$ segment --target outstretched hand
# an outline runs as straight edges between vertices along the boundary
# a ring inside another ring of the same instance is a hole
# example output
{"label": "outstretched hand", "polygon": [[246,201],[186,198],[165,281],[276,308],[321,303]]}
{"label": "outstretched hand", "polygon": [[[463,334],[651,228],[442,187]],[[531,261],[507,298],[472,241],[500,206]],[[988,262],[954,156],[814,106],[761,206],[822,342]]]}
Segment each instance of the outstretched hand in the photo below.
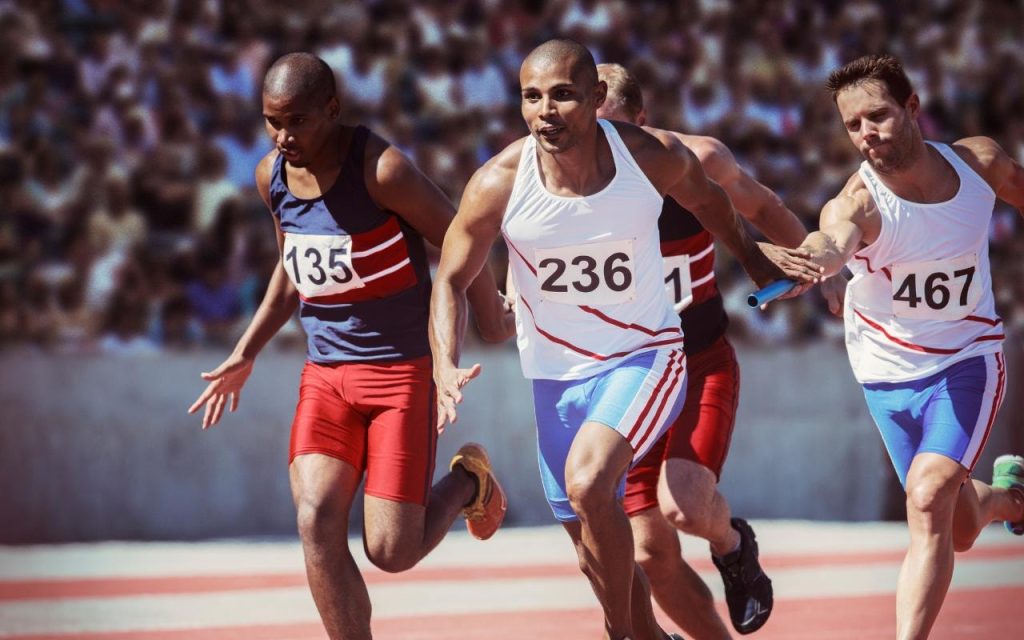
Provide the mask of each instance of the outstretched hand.
{"label": "outstretched hand", "polygon": [[[782,271],[786,278],[793,280],[798,284],[791,290],[778,299],[789,299],[801,295],[815,284],[821,281],[824,269],[811,260],[811,255],[806,249],[791,249],[765,242],[759,242],[758,244],[764,254],[772,264]],[[758,282],[761,287],[767,284]]]}
{"label": "outstretched hand", "polygon": [[812,260],[810,252],[801,248],[792,249],[764,242],[758,244],[765,256],[780,269],[784,272],[785,276],[800,283],[816,283],[821,281],[824,269]]}
{"label": "outstretched hand", "polygon": [[232,355],[211,372],[202,372],[200,377],[210,383],[188,410],[188,414],[193,414],[201,407],[205,405],[205,410],[201,428],[206,429],[218,423],[230,399],[229,411],[234,412],[239,405],[241,389],[251,373],[253,366],[253,359]]}
{"label": "outstretched hand", "polygon": [[481,365],[477,363],[470,368],[457,368],[453,367],[441,368],[435,368],[435,382],[437,389],[437,420],[436,427],[439,434],[443,433],[446,422],[453,424],[457,421],[456,405],[462,402],[463,396],[461,390],[468,382],[479,375],[481,371]]}

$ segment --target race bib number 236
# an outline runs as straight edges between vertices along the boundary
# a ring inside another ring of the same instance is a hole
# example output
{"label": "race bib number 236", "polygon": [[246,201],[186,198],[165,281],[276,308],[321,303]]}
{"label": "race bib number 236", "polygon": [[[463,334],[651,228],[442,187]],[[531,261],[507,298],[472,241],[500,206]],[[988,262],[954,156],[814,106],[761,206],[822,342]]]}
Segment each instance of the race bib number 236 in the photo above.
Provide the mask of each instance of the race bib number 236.
{"label": "race bib number 236", "polygon": [[632,239],[535,250],[535,256],[540,284],[540,296],[542,300],[566,304],[589,305],[619,304],[632,300],[635,295],[633,244]]}

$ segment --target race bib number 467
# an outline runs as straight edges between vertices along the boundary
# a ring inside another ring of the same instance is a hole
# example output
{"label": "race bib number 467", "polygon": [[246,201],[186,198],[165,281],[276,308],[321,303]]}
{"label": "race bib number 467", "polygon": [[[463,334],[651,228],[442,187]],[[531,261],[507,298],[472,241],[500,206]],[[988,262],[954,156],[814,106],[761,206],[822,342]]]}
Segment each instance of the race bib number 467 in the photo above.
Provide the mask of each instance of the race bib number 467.
{"label": "race bib number 467", "polygon": [[976,307],[982,295],[981,285],[976,280],[977,254],[969,254],[952,259],[922,262],[894,264],[892,270],[893,311],[896,316],[907,318],[937,320],[960,320],[969,315]]}
{"label": "race bib number 467", "polygon": [[365,285],[353,268],[351,253],[351,237],[346,235],[311,235],[285,233],[283,250],[283,265],[290,279],[300,294],[306,298],[340,294],[355,288],[361,288]]}
{"label": "race bib number 467", "polygon": [[635,295],[633,244],[632,239],[536,250],[535,256],[540,284],[540,296],[542,300],[566,304],[583,305],[619,304],[632,300]]}

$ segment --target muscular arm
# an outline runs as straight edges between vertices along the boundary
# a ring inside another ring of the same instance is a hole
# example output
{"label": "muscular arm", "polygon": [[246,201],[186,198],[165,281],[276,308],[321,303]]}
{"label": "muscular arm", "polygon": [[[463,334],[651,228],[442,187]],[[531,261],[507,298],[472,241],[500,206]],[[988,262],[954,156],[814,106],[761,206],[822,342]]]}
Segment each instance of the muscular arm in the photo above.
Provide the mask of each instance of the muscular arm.
{"label": "muscular arm", "polygon": [[[233,354],[247,359],[252,360],[291,317],[298,305],[298,297],[295,288],[286,275],[281,257],[284,239],[279,222],[275,215],[274,221],[278,246],[278,263],[273,273],[265,295],[246,330],[236,345]],[[276,154],[276,150],[264,158],[257,167],[256,172],[257,187],[261,197],[269,209],[271,208],[269,193],[270,173]]]}
{"label": "muscular arm", "polygon": [[990,185],[998,198],[1016,208],[1024,216],[1024,168],[1010,156],[992,138],[982,137],[973,137],[960,140],[953,145],[954,150],[978,172]]}
{"label": "muscular arm", "polygon": [[691,149],[700,161],[708,178],[718,183],[728,195],[737,211],[775,244],[790,248],[798,247],[807,234],[806,228],[797,217],[774,192],[756,180],[741,168],[728,148],[717,139],[699,136],[681,136],[681,140]]}
{"label": "muscular arm", "polygon": [[645,149],[641,148],[637,158],[643,158],[642,165],[656,187],[660,186],[664,193],[692,212],[701,224],[730,250],[756,284],[763,286],[775,280],[788,276],[804,282],[814,282],[818,274],[811,269],[811,265],[797,256],[787,256],[790,267],[785,272],[769,259],[749,235],[734,209],[727,193],[716,183],[708,179],[697,157],[677,138],[668,132],[649,129],[656,142]]}
{"label": "muscular arm", "polygon": [[[442,247],[455,212],[453,206],[441,190],[415,167],[399,150],[374,135],[368,147],[367,154],[372,161],[368,163],[367,185],[371,196],[378,205],[399,215],[433,245]],[[481,337],[490,342],[501,342],[509,337],[509,325],[495,279],[489,268],[482,268],[467,288],[466,293],[473,307]]]}
{"label": "muscular arm", "polygon": [[[188,410],[190,414],[205,406],[202,424],[203,430],[218,423],[227,404],[232,412],[238,408],[242,388],[251,372],[255,358],[266,344],[292,315],[298,303],[297,292],[287,277],[281,259],[283,234],[275,216],[275,226],[279,252],[278,264],[262,301],[245,332],[228,358],[212,371],[200,374],[208,385]],[[270,209],[269,189],[270,171],[277,151],[267,155],[257,167],[256,176],[258,191]]]}
{"label": "muscular arm", "polygon": [[438,390],[438,429],[442,428],[445,421],[456,422],[456,405],[461,400],[461,388],[481,371],[478,364],[466,370],[458,368],[466,318],[467,289],[485,267],[490,249],[500,232],[501,219],[510,194],[515,172],[502,167],[498,161],[499,156],[477,171],[467,185],[458,212],[449,229],[443,245],[440,263],[432,291],[430,314],[430,339],[434,362],[435,380]]}
{"label": "muscular arm", "polygon": [[865,227],[870,224],[867,220],[866,204],[847,194],[841,194],[826,204],[821,213],[819,231],[811,232],[800,247],[809,253],[812,261],[824,268],[826,277],[837,274],[856,251],[865,237]]}

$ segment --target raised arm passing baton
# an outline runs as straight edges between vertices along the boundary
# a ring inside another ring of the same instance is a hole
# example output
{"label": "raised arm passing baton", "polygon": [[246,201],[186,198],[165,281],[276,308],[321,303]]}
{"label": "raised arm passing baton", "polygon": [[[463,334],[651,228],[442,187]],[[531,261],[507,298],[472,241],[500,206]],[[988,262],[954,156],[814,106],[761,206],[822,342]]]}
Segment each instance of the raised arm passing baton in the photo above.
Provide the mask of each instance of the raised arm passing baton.
{"label": "raised arm passing baton", "polygon": [[759,290],[748,295],[747,302],[750,307],[759,307],[772,301],[787,293],[796,286],[796,282],[789,279],[782,279],[774,282]]}

